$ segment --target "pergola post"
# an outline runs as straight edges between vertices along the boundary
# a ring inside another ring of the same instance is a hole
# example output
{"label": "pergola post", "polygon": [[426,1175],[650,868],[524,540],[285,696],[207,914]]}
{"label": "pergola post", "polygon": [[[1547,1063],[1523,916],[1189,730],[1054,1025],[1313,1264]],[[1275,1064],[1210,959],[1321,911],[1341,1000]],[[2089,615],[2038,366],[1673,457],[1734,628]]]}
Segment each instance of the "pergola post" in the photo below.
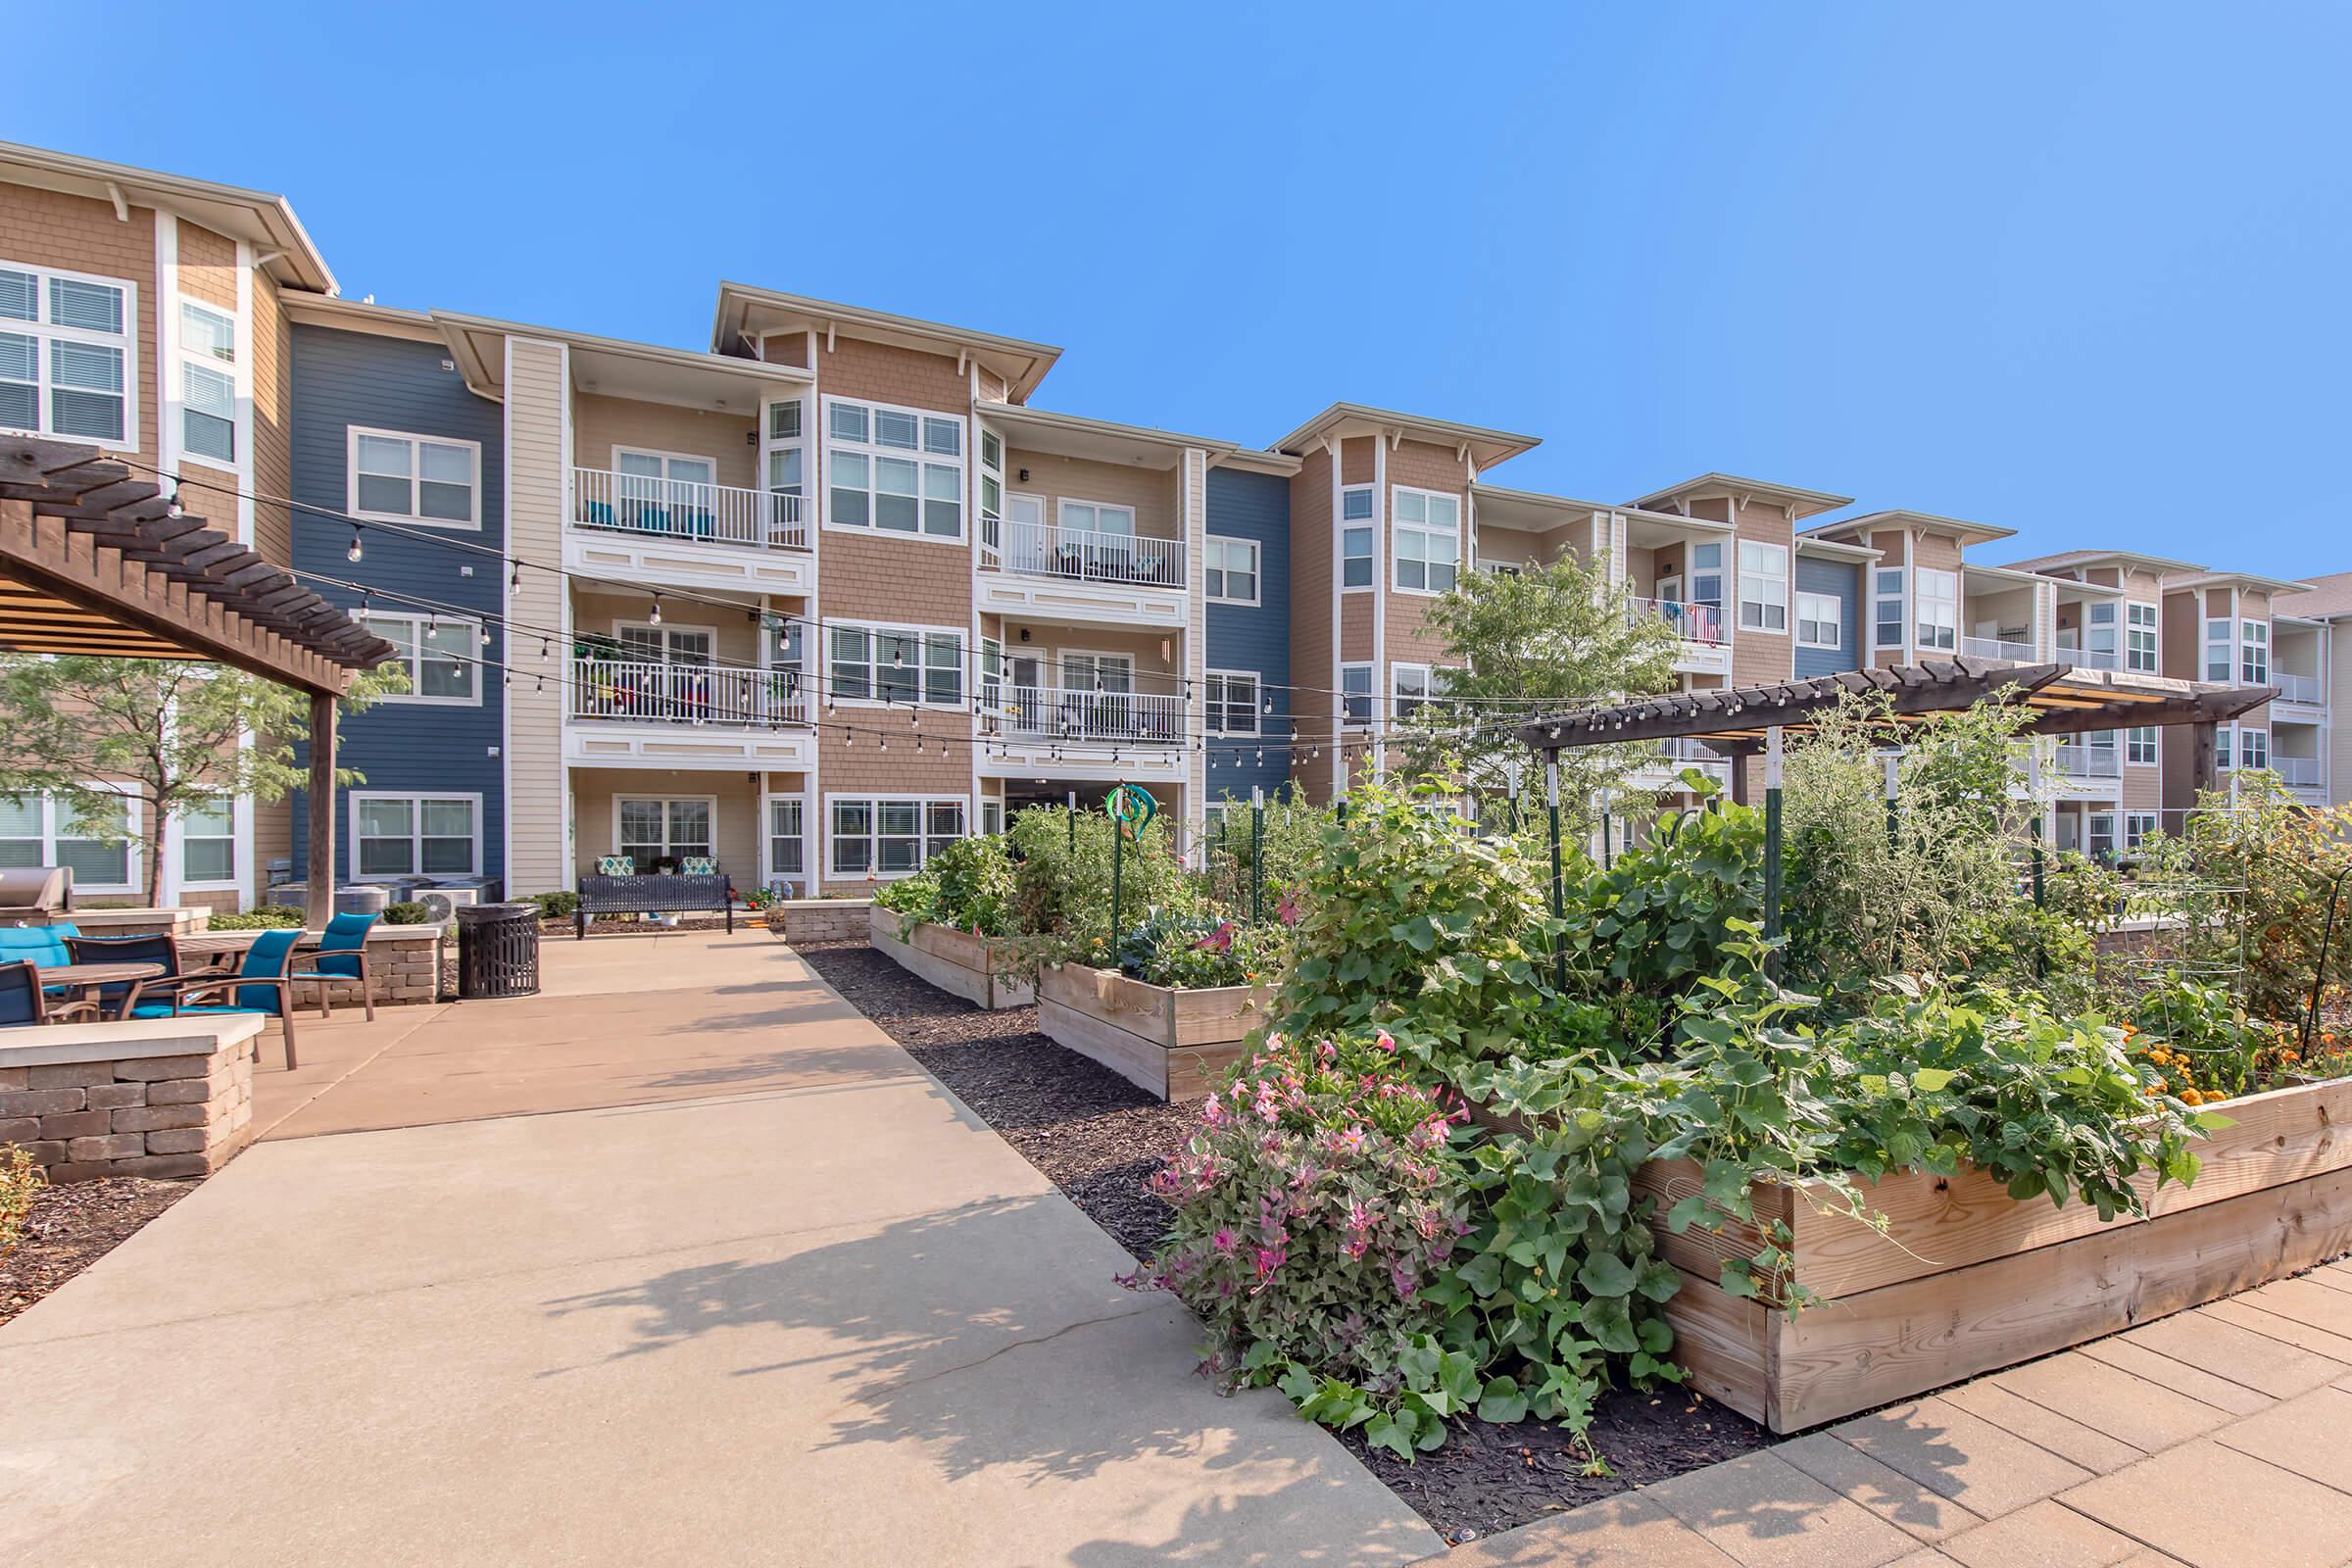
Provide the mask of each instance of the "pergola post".
{"label": "pergola post", "polygon": [[308,814],[308,906],[305,923],[322,929],[331,917],[336,885],[335,855],[337,703],[332,693],[311,693]]}
{"label": "pergola post", "polygon": [[2192,790],[2200,794],[2218,787],[2217,742],[2218,726],[2215,721],[2205,721],[2191,725],[2191,770]]}
{"label": "pergola post", "polygon": [[1746,806],[1750,803],[1750,791],[1747,773],[1748,756],[1741,754],[1733,756],[1730,768],[1731,798],[1734,805]]}

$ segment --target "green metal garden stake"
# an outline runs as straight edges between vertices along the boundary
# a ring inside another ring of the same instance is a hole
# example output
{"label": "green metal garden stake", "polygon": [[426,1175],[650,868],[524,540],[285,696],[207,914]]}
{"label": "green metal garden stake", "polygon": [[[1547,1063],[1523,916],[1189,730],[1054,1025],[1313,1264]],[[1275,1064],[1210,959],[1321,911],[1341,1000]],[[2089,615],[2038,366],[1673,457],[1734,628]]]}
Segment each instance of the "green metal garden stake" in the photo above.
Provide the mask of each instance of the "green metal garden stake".
{"label": "green metal garden stake", "polygon": [[1558,757],[1554,752],[1546,757],[1546,783],[1548,823],[1550,840],[1552,911],[1556,922],[1553,938],[1553,965],[1555,989],[1564,992],[1566,988],[1564,939],[1564,874],[1561,844],[1561,824],[1558,794]]}
{"label": "green metal garden stake", "polygon": [[1781,933],[1783,864],[1782,790],[1783,784],[1783,729],[1775,724],[1767,732],[1765,810],[1765,934],[1768,941],[1777,941]]}
{"label": "green metal garden stake", "polygon": [[1251,905],[1251,923],[1254,927],[1262,922],[1262,893],[1263,889],[1262,857],[1263,789],[1257,785],[1252,787],[1250,853]]}
{"label": "green metal garden stake", "polygon": [[1122,929],[1121,916],[1123,858],[1125,836],[1115,819],[1112,823],[1112,835],[1114,847],[1111,933],[1111,956],[1115,967]]}
{"label": "green metal garden stake", "polygon": [[1076,849],[1076,826],[1078,818],[1078,793],[1074,789],[1067,792],[1068,811],[1068,851],[1074,860]]}

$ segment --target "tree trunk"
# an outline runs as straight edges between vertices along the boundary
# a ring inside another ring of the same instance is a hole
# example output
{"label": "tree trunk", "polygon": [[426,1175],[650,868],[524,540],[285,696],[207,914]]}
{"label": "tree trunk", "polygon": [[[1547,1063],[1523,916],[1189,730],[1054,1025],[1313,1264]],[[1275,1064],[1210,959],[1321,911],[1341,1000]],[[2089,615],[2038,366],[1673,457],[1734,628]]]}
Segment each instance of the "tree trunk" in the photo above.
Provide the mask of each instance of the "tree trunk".
{"label": "tree trunk", "polygon": [[145,901],[150,907],[159,906],[164,855],[165,831],[164,813],[159,803],[142,796],[140,800],[145,825],[141,836],[146,853]]}

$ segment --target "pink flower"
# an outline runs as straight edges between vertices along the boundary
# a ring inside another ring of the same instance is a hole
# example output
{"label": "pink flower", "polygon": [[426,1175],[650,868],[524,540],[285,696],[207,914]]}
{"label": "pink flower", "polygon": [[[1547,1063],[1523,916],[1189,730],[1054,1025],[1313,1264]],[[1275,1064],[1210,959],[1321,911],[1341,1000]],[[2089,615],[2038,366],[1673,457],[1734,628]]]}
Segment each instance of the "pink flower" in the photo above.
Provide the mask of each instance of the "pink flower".
{"label": "pink flower", "polygon": [[1281,1247],[1271,1248],[1259,1248],[1255,1250],[1256,1269],[1261,1278],[1270,1275],[1286,1261],[1287,1250]]}
{"label": "pink flower", "polygon": [[1384,1029],[1377,1033],[1374,1043],[1377,1048],[1389,1054],[1395,1054],[1397,1048],[1394,1038]]}
{"label": "pink flower", "polygon": [[1212,1236],[1212,1246],[1217,1253],[1230,1255],[1235,1250],[1238,1241],[1231,1228],[1221,1227]]}

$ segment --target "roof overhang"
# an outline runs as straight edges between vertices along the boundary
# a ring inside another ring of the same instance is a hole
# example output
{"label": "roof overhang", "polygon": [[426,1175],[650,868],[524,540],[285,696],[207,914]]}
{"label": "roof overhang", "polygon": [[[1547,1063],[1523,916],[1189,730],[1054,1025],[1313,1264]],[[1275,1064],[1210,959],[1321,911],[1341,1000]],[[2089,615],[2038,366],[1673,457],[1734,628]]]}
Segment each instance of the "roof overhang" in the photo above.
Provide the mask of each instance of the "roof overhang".
{"label": "roof overhang", "polygon": [[113,203],[120,216],[129,205],[175,212],[204,227],[255,245],[261,264],[283,285],[323,295],[336,292],[336,279],[283,196],[0,141],[0,181],[53,190]]}
{"label": "roof overhang", "polygon": [[1798,555],[1854,562],[1873,562],[1883,559],[1884,552],[1872,547],[1812,534],[1800,534],[1794,540]]}
{"label": "roof overhang", "polygon": [[2204,569],[2199,564],[2129,552],[2094,550],[2081,550],[2009,563],[2010,569],[2033,571],[2046,575],[2060,570],[2082,569],[2104,565],[2119,565],[2148,570],[2160,574],[2183,571],[2196,572]]}
{"label": "roof overhang", "polygon": [[1633,507],[1663,510],[1664,505],[1724,496],[1739,502],[1758,501],[1787,508],[1793,518],[1799,519],[1850,504],[1853,498],[1812,491],[1711,470],[1690,480],[1633,499]]}
{"label": "roof overhang", "polygon": [[2014,537],[2016,530],[1904,509],[1886,509],[1856,517],[1843,519],[1807,531],[1811,535],[1835,538],[1852,538],[1883,530],[1916,531],[1951,537],[1964,547]]}
{"label": "roof overhang", "polygon": [[1003,430],[1008,447],[1051,455],[1142,467],[1172,469],[1180,465],[1187,450],[1200,450],[1215,455],[1237,451],[1233,443],[1008,405],[981,404],[978,416]]}
{"label": "roof overhang", "polygon": [[1391,440],[1410,439],[1454,449],[1482,471],[1538,446],[1542,438],[1337,401],[1310,419],[1272,444],[1274,449],[1299,456],[1316,447],[1351,437],[1376,436]]}
{"label": "roof overhang", "polygon": [[1229,451],[1211,452],[1209,461],[1212,467],[1220,466],[1272,475],[1291,476],[1298,474],[1303,466],[1303,461],[1298,457],[1284,453],[1238,447]]}
{"label": "roof overhang", "polygon": [[1006,380],[1009,402],[1025,402],[1062,353],[1058,347],[726,281],[720,282],[711,336],[711,349],[726,355],[772,332],[806,330],[828,336],[839,334],[933,354],[955,356],[960,364],[973,359]]}
{"label": "roof overhang", "polygon": [[2196,571],[2186,576],[2167,576],[2162,583],[2166,590],[2226,586],[2277,594],[2289,594],[2309,591],[2311,585],[2305,581],[2275,578],[2259,574],[2225,571]]}
{"label": "roof overhang", "polygon": [[429,314],[374,305],[334,296],[297,294],[286,297],[288,318],[299,323],[421,342],[446,343],[444,331]]}
{"label": "roof overhang", "polygon": [[1608,515],[1627,521],[1629,544],[1639,549],[1685,541],[1694,535],[1730,534],[1735,526],[1728,522],[1485,484],[1471,487],[1479,524],[1542,532]]}
{"label": "roof overhang", "polygon": [[813,373],[802,368],[612,339],[460,314],[437,312],[431,314],[469,388],[484,396],[504,399],[505,342],[511,337],[561,344],[569,350],[574,388],[594,394],[755,416],[764,397],[810,385]]}

